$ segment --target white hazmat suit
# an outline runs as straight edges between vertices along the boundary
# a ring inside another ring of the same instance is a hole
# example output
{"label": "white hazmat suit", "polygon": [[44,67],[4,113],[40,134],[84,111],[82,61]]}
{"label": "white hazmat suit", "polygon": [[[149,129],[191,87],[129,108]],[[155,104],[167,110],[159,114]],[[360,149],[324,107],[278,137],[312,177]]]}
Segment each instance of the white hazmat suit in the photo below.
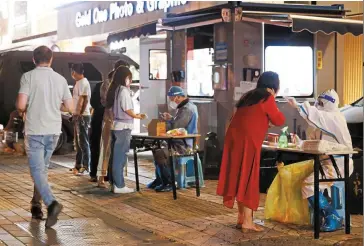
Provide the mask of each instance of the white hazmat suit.
{"label": "white hazmat suit", "polygon": [[[315,128],[314,133],[321,132],[318,134],[312,134],[308,137],[313,140],[314,139],[320,138],[327,141],[344,145],[352,150],[352,142],[345,118],[340,111],[338,107],[339,103],[339,99],[337,93],[333,90],[328,90],[319,96],[314,106],[312,106],[307,102],[297,106],[300,114],[308,123],[311,127]],[[302,192],[303,198],[308,198],[314,195],[314,175],[313,173],[306,178],[302,186]],[[321,165],[327,178],[337,178],[337,175],[331,161],[327,158],[320,158],[325,160],[321,161]],[[344,157],[335,157],[336,163],[342,177],[344,177]],[[330,187],[333,183],[320,183],[320,191]],[[349,168],[349,175],[351,175],[353,171],[353,162],[350,157]]]}
{"label": "white hazmat suit", "polygon": [[[315,105],[311,106],[307,101],[302,104],[297,104],[294,98],[287,98],[290,104],[295,106],[298,110],[300,114],[314,130],[309,137],[311,139],[320,140],[319,139],[343,145],[352,150],[352,142],[345,118],[339,110],[339,98],[337,94],[334,90],[328,90],[320,95],[317,99]],[[319,199],[320,215],[324,218],[324,222],[321,226],[321,230],[327,232],[337,230],[341,228],[343,219],[320,192],[319,195]],[[314,173],[312,173],[302,182],[302,194],[303,198],[308,199],[310,206],[314,207]],[[323,156],[320,158],[322,168],[325,174],[326,178],[331,179],[337,178],[337,174],[328,156]],[[344,157],[338,156],[334,158],[342,177],[344,177]],[[333,183],[320,183],[320,189],[321,191],[332,186]],[[353,171],[353,162],[351,158],[349,158],[349,175],[351,175]]]}

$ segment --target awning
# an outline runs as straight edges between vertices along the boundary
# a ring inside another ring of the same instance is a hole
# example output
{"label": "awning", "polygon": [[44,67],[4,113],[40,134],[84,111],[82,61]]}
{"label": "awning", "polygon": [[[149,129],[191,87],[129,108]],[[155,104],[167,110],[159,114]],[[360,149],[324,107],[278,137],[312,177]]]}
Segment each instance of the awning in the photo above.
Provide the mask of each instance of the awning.
{"label": "awning", "polygon": [[181,16],[165,18],[159,20],[159,24],[162,24],[163,26],[174,27],[183,26],[192,24],[197,23],[207,22],[213,20],[220,20],[221,22],[221,10],[209,13],[194,14],[185,16]]}
{"label": "awning", "polygon": [[[335,32],[343,35],[347,33],[351,33],[356,36],[363,34],[363,21],[344,19],[346,12],[341,5],[329,6],[324,6],[277,4],[247,3],[241,1],[238,6],[242,6],[243,13],[242,17],[242,21],[265,23],[271,25],[285,26],[292,29],[293,32],[300,32],[305,30],[314,33],[321,32],[328,35]],[[160,19],[159,23],[168,30],[167,27],[177,30],[187,28],[212,24],[222,22],[221,12],[221,8],[231,7],[233,12],[233,7],[226,5],[222,5],[209,9],[208,11],[204,10],[190,14],[185,13],[178,15],[170,15],[166,18]]]}
{"label": "awning", "polygon": [[283,26],[291,28],[293,32],[297,32],[308,31],[312,33],[316,33],[321,32],[327,35],[334,33],[338,33],[344,35],[350,33],[356,36],[363,34],[363,21],[359,20],[346,19],[342,18],[332,18],[309,16],[301,15],[279,14],[258,14],[244,13],[244,10],[242,20],[250,22],[259,22],[271,25]]}
{"label": "awning", "polygon": [[344,35],[350,33],[356,36],[363,34],[363,21],[337,18],[327,18],[307,16],[291,15],[289,16],[292,21],[292,32],[300,32],[304,30],[314,33],[322,32],[328,35],[335,32]]}
{"label": "awning", "polygon": [[151,35],[155,35],[157,33],[156,28],[156,22],[154,22],[152,23],[146,24],[138,27],[123,31],[110,34],[107,39],[107,43],[109,44],[112,42],[117,41],[126,40],[143,36]]}

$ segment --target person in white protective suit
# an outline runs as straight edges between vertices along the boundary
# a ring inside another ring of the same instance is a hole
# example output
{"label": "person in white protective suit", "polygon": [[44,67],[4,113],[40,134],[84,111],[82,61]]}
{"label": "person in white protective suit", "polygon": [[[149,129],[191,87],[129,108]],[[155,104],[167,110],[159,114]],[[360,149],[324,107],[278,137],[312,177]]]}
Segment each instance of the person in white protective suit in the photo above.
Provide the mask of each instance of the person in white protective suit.
{"label": "person in white protective suit", "polygon": [[[314,106],[311,106],[307,101],[301,104],[297,103],[294,98],[288,98],[288,103],[292,106],[298,109],[301,116],[308,122],[309,126],[314,128],[313,134],[309,135],[310,139],[320,139],[344,145],[352,150],[352,143],[346,120],[338,108],[339,104],[339,97],[335,90],[331,89],[321,94],[317,99]],[[319,198],[320,215],[324,218],[324,222],[321,227],[321,230],[326,232],[338,230],[342,227],[343,218],[339,216],[335,209],[328,202],[320,191]],[[302,185],[302,195],[304,199],[307,199],[312,208],[314,204],[314,173],[311,173],[304,181]],[[327,178],[337,178],[337,175],[331,161],[328,156],[322,156],[320,159],[323,170]],[[342,176],[344,176],[344,157],[335,157],[336,163]],[[323,190],[332,186],[333,183],[322,183],[319,190]],[[349,160],[349,175],[351,175],[353,171],[353,162],[351,158]]]}

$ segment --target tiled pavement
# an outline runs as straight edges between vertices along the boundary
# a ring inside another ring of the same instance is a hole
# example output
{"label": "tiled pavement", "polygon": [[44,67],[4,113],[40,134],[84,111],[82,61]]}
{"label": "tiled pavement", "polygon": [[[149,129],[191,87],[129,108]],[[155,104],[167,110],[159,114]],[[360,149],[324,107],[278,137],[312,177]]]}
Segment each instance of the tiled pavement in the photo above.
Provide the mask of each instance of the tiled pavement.
{"label": "tiled pavement", "polygon": [[[202,189],[201,198],[196,198],[193,189],[178,192],[178,200],[174,201],[171,193],[156,193],[145,189],[143,184],[141,193],[122,195],[113,195],[106,190],[102,190],[87,181],[88,177],[76,177],[70,174],[67,168],[52,164],[49,174],[49,179],[57,198],[61,201],[65,208],[56,227],[52,230],[44,230],[44,223],[31,222],[29,211],[29,203],[32,193],[32,183],[24,157],[0,156],[0,239],[4,244],[11,245],[137,245],[145,244],[162,245],[172,244],[203,245],[303,245],[362,245],[362,216],[352,216],[352,235],[345,235],[343,231],[321,234],[321,240],[313,240],[312,228],[264,221],[265,231],[261,233],[243,233],[233,228],[236,221],[236,211],[226,209],[221,206],[221,199],[215,196],[216,181],[206,181],[206,188]],[[147,161],[140,161],[140,180],[144,185],[152,179],[152,164]],[[64,166],[72,165],[72,157],[54,157],[54,162]],[[127,180],[128,186],[134,187],[133,166],[129,164]],[[261,208],[256,214],[257,219],[263,219],[264,213],[264,194],[261,198]]]}

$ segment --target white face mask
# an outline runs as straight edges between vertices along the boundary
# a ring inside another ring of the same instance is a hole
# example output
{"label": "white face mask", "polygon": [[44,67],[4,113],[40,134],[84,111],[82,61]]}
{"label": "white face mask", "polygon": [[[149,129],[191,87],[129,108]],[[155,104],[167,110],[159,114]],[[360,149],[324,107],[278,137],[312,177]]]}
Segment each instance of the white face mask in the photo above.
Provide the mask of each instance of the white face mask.
{"label": "white face mask", "polygon": [[172,109],[177,109],[178,104],[176,102],[172,101],[171,102],[170,100],[169,105]]}

